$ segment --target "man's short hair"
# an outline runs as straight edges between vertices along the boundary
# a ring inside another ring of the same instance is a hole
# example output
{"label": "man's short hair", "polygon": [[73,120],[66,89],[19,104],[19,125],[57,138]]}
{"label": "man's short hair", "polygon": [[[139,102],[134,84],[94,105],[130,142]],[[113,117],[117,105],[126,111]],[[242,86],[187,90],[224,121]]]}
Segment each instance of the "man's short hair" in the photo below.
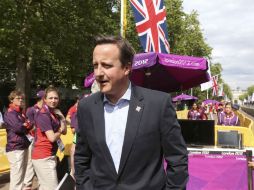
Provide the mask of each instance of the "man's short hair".
{"label": "man's short hair", "polygon": [[114,36],[99,36],[95,38],[97,39],[96,40],[95,45],[112,44],[116,44],[120,51],[120,56],[119,58],[122,65],[123,66],[125,66],[129,64],[132,64],[133,58],[135,54],[135,52],[133,48],[129,42],[125,39],[119,36],[120,37]]}

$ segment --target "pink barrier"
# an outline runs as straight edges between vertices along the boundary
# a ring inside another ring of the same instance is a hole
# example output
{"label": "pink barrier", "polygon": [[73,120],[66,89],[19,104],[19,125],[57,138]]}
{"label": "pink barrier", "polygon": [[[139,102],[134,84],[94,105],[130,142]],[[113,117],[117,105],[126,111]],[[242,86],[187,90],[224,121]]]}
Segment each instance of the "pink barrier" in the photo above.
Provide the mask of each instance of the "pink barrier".
{"label": "pink barrier", "polygon": [[201,155],[189,154],[189,181],[187,185],[187,190],[248,190],[247,169],[247,164],[246,157],[241,155],[231,155],[209,154],[199,154]]}

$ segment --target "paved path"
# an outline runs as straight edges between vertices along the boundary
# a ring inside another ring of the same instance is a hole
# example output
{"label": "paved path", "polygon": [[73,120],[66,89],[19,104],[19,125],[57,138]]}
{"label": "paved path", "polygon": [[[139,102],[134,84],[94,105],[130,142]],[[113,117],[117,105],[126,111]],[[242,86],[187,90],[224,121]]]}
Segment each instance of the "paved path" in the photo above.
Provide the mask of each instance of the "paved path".
{"label": "paved path", "polygon": [[[1,175],[0,176],[0,190],[9,190],[9,186],[10,178],[9,173]],[[33,190],[37,190],[38,186],[37,180],[35,176],[33,183],[33,187],[32,188]]]}
{"label": "paved path", "polygon": [[9,183],[10,179],[9,178],[9,174],[3,174],[5,175],[0,175],[0,190],[8,190],[9,188]]}

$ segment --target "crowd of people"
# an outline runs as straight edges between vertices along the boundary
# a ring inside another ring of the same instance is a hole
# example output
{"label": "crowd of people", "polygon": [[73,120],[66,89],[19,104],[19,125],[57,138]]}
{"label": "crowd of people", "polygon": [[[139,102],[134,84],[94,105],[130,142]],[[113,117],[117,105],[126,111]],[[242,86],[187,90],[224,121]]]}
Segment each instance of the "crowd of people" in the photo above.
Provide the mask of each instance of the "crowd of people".
{"label": "crowd of people", "polygon": [[236,114],[236,110],[239,109],[231,104],[233,103],[227,102],[222,102],[215,104],[211,104],[211,103],[206,105],[203,103],[199,106],[198,104],[194,102],[191,109],[188,112],[187,118],[190,120],[205,120],[210,119],[215,120],[217,121],[217,125],[232,126],[240,126],[240,121],[238,115]]}
{"label": "crowd of people", "polygon": [[[96,93],[86,98],[77,95],[75,104],[69,109],[66,118],[58,108],[60,98],[58,90],[52,86],[38,92],[37,96],[38,100],[35,105],[24,111],[24,94],[16,90],[12,91],[9,96],[10,103],[2,121],[0,116],[0,124],[5,122],[7,135],[6,153],[10,164],[10,189],[25,190],[31,189],[34,175],[38,177],[39,189],[46,190],[55,190],[58,184],[56,155],[57,149],[63,152],[64,146],[60,136],[67,134],[67,125],[70,125],[72,133],[74,134],[73,145],[71,149],[71,174],[76,181],[76,189],[98,189],[102,190],[125,189],[139,190],[144,189],[150,190],[185,189],[188,179],[188,153],[176,117],[176,113],[171,101],[170,96],[166,93],[146,89],[136,86],[130,82],[129,78],[134,51],[127,41],[119,37],[105,36],[97,39],[93,55],[93,64],[96,81],[91,90]],[[188,119],[195,120],[202,120],[213,119],[213,114],[217,115],[218,125],[240,125],[238,117],[234,112],[230,103],[222,103],[215,105],[207,105],[194,103],[188,113]],[[167,165],[165,173],[163,157]]]}
{"label": "crowd of people", "polygon": [[[71,131],[74,135],[73,144],[70,152],[71,164],[71,169],[70,173],[74,179],[74,156],[76,140],[76,132],[78,127],[77,118],[77,108],[79,100],[85,97],[89,96],[89,94],[83,95],[77,95],[75,101],[74,105],[70,107],[66,116],[66,118],[58,108],[60,99],[58,89],[50,85],[47,89],[38,91],[36,95],[36,103],[32,106],[24,110],[24,95],[21,91],[15,90],[10,93],[8,97],[10,103],[3,117],[0,111],[0,125],[6,129],[7,135],[6,153],[10,166],[10,190],[31,190],[32,186],[33,178],[36,174],[39,185],[39,189],[44,190],[56,189],[58,182],[56,167],[57,169],[56,153],[59,148],[62,152],[64,149],[64,145],[60,137],[67,133],[67,126],[70,126]],[[96,87],[93,84],[93,89],[91,89],[93,93],[98,91],[98,87],[95,82]]]}
{"label": "crowd of people", "polygon": [[10,189],[24,190],[28,190],[32,188],[32,181],[35,174],[36,174],[41,189],[45,190],[52,189],[52,190],[56,188],[58,184],[58,180],[56,170],[56,153],[58,148],[62,148],[63,144],[60,139],[61,135],[65,135],[67,131],[65,117],[57,107],[59,103],[59,95],[58,90],[54,87],[51,86],[44,90],[37,93],[38,102],[33,106],[28,108],[25,112],[24,108],[24,94],[17,90],[12,91],[8,97],[10,102],[7,110],[4,115],[4,119],[7,135],[6,153],[10,166]]}

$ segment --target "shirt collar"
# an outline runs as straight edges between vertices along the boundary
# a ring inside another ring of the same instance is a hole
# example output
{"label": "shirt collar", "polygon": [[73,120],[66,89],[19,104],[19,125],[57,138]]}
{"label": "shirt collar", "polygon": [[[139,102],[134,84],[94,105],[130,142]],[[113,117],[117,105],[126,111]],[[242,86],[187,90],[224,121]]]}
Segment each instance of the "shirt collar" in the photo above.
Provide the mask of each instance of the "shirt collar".
{"label": "shirt collar", "polygon": [[130,101],[131,95],[131,82],[129,82],[129,85],[124,95],[118,100],[116,104],[112,104],[106,97],[104,94],[104,97],[103,102],[105,103],[109,103],[113,105],[117,105],[120,101],[125,100]]}

